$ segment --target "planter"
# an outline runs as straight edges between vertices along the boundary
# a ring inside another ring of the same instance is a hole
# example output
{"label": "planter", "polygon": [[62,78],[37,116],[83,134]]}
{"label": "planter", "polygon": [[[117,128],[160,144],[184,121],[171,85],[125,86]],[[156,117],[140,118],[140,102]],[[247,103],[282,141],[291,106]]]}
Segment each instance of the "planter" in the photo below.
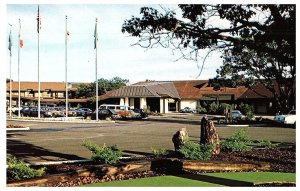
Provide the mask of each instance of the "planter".
{"label": "planter", "polygon": [[143,161],[139,161],[123,163],[119,163],[115,165],[89,165],[79,168],[72,172],[50,175],[44,177],[14,182],[7,183],[7,187],[15,187],[42,186],[57,185],[58,183],[62,183],[78,179],[78,177],[113,177],[113,181],[117,177],[123,177],[127,174],[135,174],[147,172],[154,172],[153,175],[173,174],[180,174],[190,170],[201,171],[258,171],[256,170],[264,171],[268,170],[270,166],[268,163],[255,163],[233,162],[211,161],[195,161],[174,159],[170,158],[164,159],[158,159]]}

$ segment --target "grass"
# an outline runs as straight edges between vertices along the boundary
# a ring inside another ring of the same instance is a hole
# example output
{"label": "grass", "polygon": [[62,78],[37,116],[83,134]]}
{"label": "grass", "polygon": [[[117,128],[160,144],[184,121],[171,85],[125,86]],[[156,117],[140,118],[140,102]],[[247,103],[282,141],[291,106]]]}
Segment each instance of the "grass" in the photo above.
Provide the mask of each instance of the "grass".
{"label": "grass", "polygon": [[201,181],[188,179],[174,176],[158,176],[160,177],[155,177],[136,179],[132,179],[128,180],[118,181],[109,182],[84,185],[82,186],[91,187],[210,187],[223,186],[221,185],[215,184]]}
{"label": "grass", "polygon": [[257,183],[278,182],[296,182],[296,174],[294,173],[289,173],[269,172],[235,172],[237,173],[231,172],[227,172],[229,173],[209,173],[209,177],[210,176],[218,178],[223,178],[236,180],[241,181],[245,181],[255,183]]}
{"label": "grass", "polygon": [[229,172],[227,173],[207,173],[203,174],[195,175],[169,176],[163,176],[147,178],[135,179],[109,182],[84,185],[82,186],[95,187],[206,187],[229,186],[253,186],[254,184],[276,182],[296,182],[295,173],[288,173],[266,172]]}

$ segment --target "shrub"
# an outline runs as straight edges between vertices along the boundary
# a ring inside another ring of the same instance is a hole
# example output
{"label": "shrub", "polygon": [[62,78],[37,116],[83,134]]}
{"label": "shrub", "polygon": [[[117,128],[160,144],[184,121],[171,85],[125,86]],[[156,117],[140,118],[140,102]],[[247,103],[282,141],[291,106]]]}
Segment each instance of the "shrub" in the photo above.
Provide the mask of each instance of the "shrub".
{"label": "shrub", "polygon": [[248,151],[252,149],[252,147],[247,145],[251,143],[249,140],[248,136],[246,135],[246,131],[243,129],[240,130],[236,132],[230,137],[221,142],[221,150],[226,151],[232,152],[233,151]]}
{"label": "shrub", "polygon": [[278,144],[274,144],[270,142],[272,141],[266,140],[262,140],[259,142],[259,146],[266,148],[275,148],[279,145]]}
{"label": "shrub", "polygon": [[224,115],[226,110],[228,111],[233,109],[231,108],[233,108],[231,104],[223,103],[222,102],[219,106],[219,113],[223,115]]}
{"label": "shrub", "polygon": [[166,155],[167,153],[166,149],[162,148],[158,149],[154,148],[151,147],[151,151],[153,154],[153,155],[157,157]]}
{"label": "shrub", "polygon": [[7,166],[8,164],[7,173],[7,177],[9,181],[15,181],[32,178],[38,177],[42,176],[45,172],[45,168],[41,168],[36,170],[32,168],[28,167],[30,166],[24,162],[17,159],[16,157],[12,156],[8,156],[7,159]]}
{"label": "shrub", "polygon": [[91,158],[93,161],[100,162],[107,164],[113,164],[122,156],[122,152],[116,147],[118,146],[106,146],[106,144],[103,144],[103,146],[100,146],[90,141],[84,140],[82,144],[82,146],[83,146],[90,150],[92,154]]}
{"label": "shrub", "polygon": [[196,112],[199,113],[207,113],[207,112],[206,108],[205,108],[201,106],[197,106],[196,108]]}
{"label": "shrub", "polygon": [[208,144],[198,144],[191,141],[186,141],[180,148],[178,151],[185,157],[183,158],[185,158],[193,160],[207,160],[211,158],[212,152],[212,145]]}
{"label": "shrub", "polygon": [[219,105],[217,103],[213,102],[209,105],[209,112],[212,113],[216,113],[218,111]]}
{"label": "shrub", "polygon": [[252,105],[245,104],[241,103],[240,108],[241,108],[241,112],[247,116],[245,117],[249,120],[251,120],[254,116],[254,106]]}

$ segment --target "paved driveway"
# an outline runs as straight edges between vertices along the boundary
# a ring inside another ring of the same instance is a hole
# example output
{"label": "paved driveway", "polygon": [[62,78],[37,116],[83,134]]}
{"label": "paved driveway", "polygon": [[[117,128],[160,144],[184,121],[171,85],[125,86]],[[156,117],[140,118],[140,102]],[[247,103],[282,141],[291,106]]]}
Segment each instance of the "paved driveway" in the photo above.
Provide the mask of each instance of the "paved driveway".
{"label": "paved driveway", "polygon": [[[140,154],[142,155],[151,153],[151,147],[158,148],[163,148],[173,150],[172,137],[175,132],[182,127],[186,127],[190,137],[193,140],[199,140],[200,126],[194,123],[190,124],[186,123],[181,123],[154,121],[121,121],[114,124],[97,124],[63,123],[52,123],[7,121],[7,124],[20,125],[31,127],[30,131],[7,132],[7,152],[15,155],[30,162],[66,160],[82,159],[86,159],[90,158],[90,154],[88,150],[81,146],[82,140],[88,139],[98,144],[116,145],[127,155]],[[295,144],[295,129],[291,128],[269,127],[246,127],[249,137],[253,140],[267,140],[289,144]],[[224,127],[220,126],[216,128],[221,139],[229,136],[242,127]]]}

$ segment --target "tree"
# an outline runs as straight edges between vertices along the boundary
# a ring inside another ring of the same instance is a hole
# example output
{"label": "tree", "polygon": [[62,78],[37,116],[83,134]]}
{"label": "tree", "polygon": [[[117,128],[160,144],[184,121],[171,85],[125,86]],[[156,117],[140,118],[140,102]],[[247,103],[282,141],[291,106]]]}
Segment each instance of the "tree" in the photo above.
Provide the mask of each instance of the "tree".
{"label": "tree", "polygon": [[[214,51],[221,51],[223,59],[223,65],[217,72],[218,78],[231,79],[236,85],[245,84],[249,86],[254,85],[254,83],[263,82],[272,93],[277,101],[278,107],[285,111],[295,104],[295,81],[296,77],[295,62],[295,41],[296,35],[295,18],[296,6],[291,4],[287,5],[276,5],[272,4],[264,5],[202,5],[199,4],[195,5],[178,5],[180,10],[173,11],[164,7],[162,13],[155,9],[150,7],[142,7],[140,13],[142,17],[134,17],[124,21],[122,28],[122,33],[126,32],[140,39],[134,44],[146,48],[154,48],[159,46],[175,50],[179,50],[182,59],[192,59],[197,60],[201,49],[207,50],[207,53],[203,60],[203,64],[210,53]],[[176,15],[179,11],[181,15]]]}
{"label": "tree", "polygon": [[[100,79],[98,79],[98,95],[102,95],[106,93],[109,91],[120,88],[121,87],[126,86],[126,84],[130,82],[129,81],[128,79],[123,79],[119,77],[115,77],[111,79],[110,80],[102,78]],[[76,98],[90,98],[95,97],[96,86],[96,82],[92,82],[94,83],[83,83],[79,84],[76,93]]]}

